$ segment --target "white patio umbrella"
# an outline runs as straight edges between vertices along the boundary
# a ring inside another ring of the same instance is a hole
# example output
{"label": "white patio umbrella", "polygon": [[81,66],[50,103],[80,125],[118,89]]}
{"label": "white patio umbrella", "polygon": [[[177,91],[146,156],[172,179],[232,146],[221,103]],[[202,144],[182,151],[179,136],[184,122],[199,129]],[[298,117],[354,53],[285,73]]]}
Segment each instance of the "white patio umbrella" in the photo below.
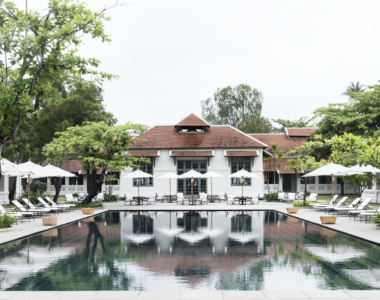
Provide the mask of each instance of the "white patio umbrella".
{"label": "white patio umbrella", "polygon": [[376,174],[380,173],[380,169],[374,167],[370,165],[364,166],[356,165],[354,166],[349,168],[349,170],[359,172],[369,173]]}
{"label": "white patio umbrella", "polygon": [[30,196],[30,181],[31,177],[36,178],[45,178],[49,177],[49,173],[41,166],[32,162],[29,159],[29,161],[18,165],[18,169],[19,167],[22,171],[27,172],[29,173],[27,177],[28,179],[28,204],[29,206]]}
{"label": "white patio umbrella", "polygon": [[203,177],[208,178],[210,178],[211,182],[211,195],[213,195],[212,190],[212,179],[215,178],[219,178],[226,177],[214,171],[210,171],[208,172],[204,174],[203,173]]}
{"label": "white patio umbrella", "polygon": [[2,175],[7,176],[18,176],[27,175],[28,173],[29,172],[25,172],[19,168],[17,164],[15,164],[4,158],[1,158],[0,156],[0,161],[1,169],[0,167],[1,173]]}
{"label": "white patio umbrella", "polygon": [[203,174],[200,173],[192,169],[187,172],[180,175],[179,176],[178,178],[191,178],[191,182],[192,200],[192,204],[194,204],[193,191],[193,184],[194,178],[203,178]]}
{"label": "white patio umbrella", "polygon": [[241,169],[241,170],[230,175],[227,177],[234,178],[240,178],[242,181],[242,197],[243,195],[243,190],[244,182],[244,178],[251,178],[258,177],[258,176],[254,174],[243,169]]}
{"label": "white patio umbrella", "polygon": [[323,166],[307,174],[302,176],[302,177],[306,177],[325,176],[331,176],[332,192],[332,196],[334,196],[333,182],[334,176],[336,173],[343,172],[347,172],[348,168],[338,164],[333,163],[329,163],[329,164]]}
{"label": "white patio umbrella", "polygon": [[147,173],[140,170],[136,170],[131,173],[121,178],[124,178],[137,179],[138,187],[138,197],[140,197],[139,189],[140,183],[140,179],[143,178],[149,178],[154,176],[152,175]]}
{"label": "white patio umbrella", "polygon": [[44,169],[48,172],[50,176],[49,176],[50,194],[50,199],[51,197],[51,177],[76,177],[76,175],[67,171],[64,170],[58,167],[54,166],[49,163],[49,164],[44,167]]}
{"label": "white patio umbrella", "polygon": [[170,203],[171,201],[171,179],[175,179],[179,177],[180,176],[172,172],[167,172],[169,173],[166,173],[156,178],[161,179],[169,179],[169,188],[170,194],[169,192],[170,198]]}

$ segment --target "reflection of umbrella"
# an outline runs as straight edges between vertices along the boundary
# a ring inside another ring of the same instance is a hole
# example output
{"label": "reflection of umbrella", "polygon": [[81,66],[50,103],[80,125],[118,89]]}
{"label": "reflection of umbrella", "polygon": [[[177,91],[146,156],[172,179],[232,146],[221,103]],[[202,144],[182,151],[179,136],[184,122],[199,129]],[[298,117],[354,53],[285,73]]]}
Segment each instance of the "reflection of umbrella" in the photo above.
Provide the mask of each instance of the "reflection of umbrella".
{"label": "reflection of umbrella", "polygon": [[128,178],[137,179],[138,187],[138,197],[140,196],[139,192],[140,180],[138,179],[143,178],[148,178],[153,177],[153,175],[146,173],[140,170],[136,170],[131,173],[121,178]]}
{"label": "reflection of umbrella", "polygon": [[343,273],[344,273],[355,279],[355,280],[360,282],[364,284],[375,288],[378,289],[380,288],[380,270],[378,269],[343,269]]}
{"label": "reflection of umbrella", "polygon": [[258,236],[257,234],[241,232],[237,232],[239,233],[233,233],[229,234],[229,238],[233,239],[234,240],[243,244],[247,243],[257,238],[258,238]]}
{"label": "reflection of umbrella", "polygon": [[306,250],[313,255],[318,257],[325,261],[332,263],[341,262],[349,260],[360,257],[365,255],[365,253],[350,246],[338,245],[329,245],[325,246],[306,246]]}
{"label": "reflection of umbrella", "polygon": [[156,178],[163,179],[169,179],[169,183],[170,197],[170,203],[171,201],[171,179],[174,179],[179,177],[178,175],[172,172],[167,172],[169,173],[166,173]]}
{"label": "reflection of umbrella", "polygon": [[330,163],[328,164],[323,166],[307,174],[302,176],[303,177],[307,177],[326,176],[331,176],[332,194],[333,197],[334,195],[333,182],[333,178],[335,173],[343,172],[348,170],[348,168],[338,164]]}
{"label": "reflection of umbrella", "polygon": [[178,234],[184,230],[180,228],[161,228],[159,229],[158,230],[158,231],[168,236],[174,236]]}
{"label": "reflection of umbrella", "polygon": [[203,178],[203,174],[200,173],[192,169],[192,170],[189,171],[178,176],[180,177],[177,178],[191,178],[191,182],[192,200],[192,204],[194,204],[193,189],[193,184],[194,178]]}
{"label": "reflection of umbrella", "polygon": [[204,239],[208,237],[208,235],[198,232],[189,232],[185,233],[182,233],[176,236],[179,238],[191,244],[194,244],[199,242]]}
{"label": "reflection of umbrella", "polygon": [[224,177],[224,176],[214,171],[210,171],[208,172],[204,174],[203,173],[203,177],[208,178],[210,178],[211,182],[211,195],[213,194],[212,191],[212,178],[219,178]]}
{"label": "reflection of umbrella", "polygon": [[254,174],[243,169],[241,169],[241,170],[230,175],[227,177],[236,178],[241,178],[242,184],[242,197],[243,195],[243,190],[244,182],[244,178],[249,178],[258,177],[258,176]]}
{"label": "reflection of umbrella", "polygon": [[149,241],[153,239],[154,239],[154,235],[146,234],[140,234],[138,235],[128,235],[126,236],[127,240],[128,240],[133,243],[137,244],[141,244]]}

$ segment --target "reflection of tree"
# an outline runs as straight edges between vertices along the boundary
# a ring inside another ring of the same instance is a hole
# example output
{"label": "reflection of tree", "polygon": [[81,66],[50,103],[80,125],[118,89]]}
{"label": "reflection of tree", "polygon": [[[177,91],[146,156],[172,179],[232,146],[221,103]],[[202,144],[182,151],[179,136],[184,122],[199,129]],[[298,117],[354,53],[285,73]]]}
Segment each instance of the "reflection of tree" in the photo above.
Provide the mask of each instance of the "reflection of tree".
{"label": "reflection of tree", "polygon": [[217,290],[262,290],[264,286],[264,271],[271,267],[272,263],[270,260],[264,260],[253,264],[255,265],[245,267],[237,272],[226,274],[220,277],[215,286]]}

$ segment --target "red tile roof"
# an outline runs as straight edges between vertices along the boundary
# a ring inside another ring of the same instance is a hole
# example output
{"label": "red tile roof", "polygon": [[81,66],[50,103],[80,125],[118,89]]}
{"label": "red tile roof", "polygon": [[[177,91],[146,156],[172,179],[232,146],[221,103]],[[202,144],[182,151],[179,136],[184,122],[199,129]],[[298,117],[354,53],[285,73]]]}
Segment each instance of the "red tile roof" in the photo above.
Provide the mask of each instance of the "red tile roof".
{"label": "red tile roof", "polygon": [[284,133],[281,133],[277,134],[250,134],[250,136],[268,145],[268,146],[265,150],[271,153],[273,152],[273,149],[271,145],[272,142],[276,142],[278,143],[277,150],[282,150],[286,152],[296,147],[301,145],[306,142],[306,138],[299,137],[295,138],[289,137]]}
{"label": "red tile roof", "polygon": [[285,130],[288,136],[291,137],[308,137],[317,130],[319,129],[317,128],[286,128]]}
{"label": "red tile roof", "polygon": [[258,152],[256,151],[226,151],[226,155],[224,156],[228,157],[245,156],[253,157],[254,156],[258,156]]}
{"label": "red tile roof", "polygon": [[210,157],[214,156],[213,153],[213,151],[172,151],[170,156],[175,157]]}
{"label": "red tile roof", "polygon": [[198,127],[210,127],[210,124],[209,124],[194,114],[191,114],[174,126],[179,127],[193,127],[191,126]]}
{"label": "red tile roof", "polygon": [[233,148],[265,148],[267,145],[244,133],[230,126],[224,125],[213,125],[201,132],[182,133],[173,126],[156,126],[143,133],[138,139],[143,141],[137,141],[135,145],[130,148],[134,150],[139,149],[198,149]]}
{"label": "red tile roof", "polygon": [[[290,165],[288,161],[288,160],[292,158],[284,158],[281,160],[280,167],[280,173],[283,174],[296,174],[294,170],[288,169],[285,168],[286,165]],[[271,163],[270,161],[270,167],[268,162],[265,162],[263,163],[264,171],[277,171],[278,169],[278,163],[277,159],[272,159]],[[299,174],[303,174],[303,172],[301,170],[297,173]]]}

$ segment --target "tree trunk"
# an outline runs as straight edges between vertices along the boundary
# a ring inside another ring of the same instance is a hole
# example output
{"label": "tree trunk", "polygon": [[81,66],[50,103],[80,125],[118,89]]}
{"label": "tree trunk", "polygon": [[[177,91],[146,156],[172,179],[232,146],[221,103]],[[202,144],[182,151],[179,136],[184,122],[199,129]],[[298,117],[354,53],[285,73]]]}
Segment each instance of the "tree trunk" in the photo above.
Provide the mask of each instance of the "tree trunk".
{"label": "tree trunk", "polygon": [[53,186],[55,187],[55,195],[53,199],[54,202],[57,203],[59,195],[61,190],[62,184],[62,178],[58,177],[54,177],[52,178],[51,178]]}
{"label": "tree trunk", "polygon": [[12,186],[10,190],[9,199],[10,201],[15,199],[16,187],[17,182],[17,178],[18,177],[12,179]]}
{"label": "tree trunk", "polygon": [[105,171],[102,172],[99,179],[98,180],[96,170],[92,170],[91,173],[87,171],[88,181],[88,193],[86,197],[83,201],[82,203],[85,204],[90,204],[92,201],[98,194],[101,189],[104,179],[104,175]]}

